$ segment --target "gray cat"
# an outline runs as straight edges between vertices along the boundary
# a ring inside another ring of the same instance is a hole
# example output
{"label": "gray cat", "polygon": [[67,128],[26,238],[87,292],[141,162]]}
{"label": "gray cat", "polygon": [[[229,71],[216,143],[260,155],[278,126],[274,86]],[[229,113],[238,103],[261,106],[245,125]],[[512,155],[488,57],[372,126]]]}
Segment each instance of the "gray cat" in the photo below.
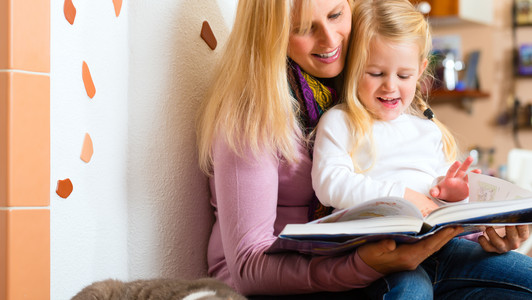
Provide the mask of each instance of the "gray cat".
{"label": "gray cat", "polygon": [[83,289],[70,300],[128,300],[132,299],[139,300],[214,300],[246,300],[246,298],[236,292],[227,285],[220,281],[212,278],[201,278],[203,279],[192,280],[164,279],[139,280],[128,282],[110,279],[93,283]]}

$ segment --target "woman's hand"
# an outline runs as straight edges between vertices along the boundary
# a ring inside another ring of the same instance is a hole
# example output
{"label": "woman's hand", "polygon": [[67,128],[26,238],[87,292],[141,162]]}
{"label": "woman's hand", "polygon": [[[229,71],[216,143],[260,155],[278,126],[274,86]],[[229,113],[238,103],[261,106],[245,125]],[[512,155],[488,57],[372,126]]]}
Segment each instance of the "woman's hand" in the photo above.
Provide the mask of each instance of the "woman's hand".
{"label": "woman's hand", "polygon": [[[430,195],[434,197],[445,201],[452,202],[460,201],[466,199],[469,195],[469,189],[467,171],[474,159],[469,155],[461,164],[458,160],[450,167],[445,177],[440,180],[437,185],[431,188]],[[479,168],[471,171],[475,173],[480,173]]]}
{"label": "woman's hand", "polygon": [[455,236],[463,231],[462,227],[447,228],[438,232],[433,235],[413,244],[402,244],[398,245],[392,240],[383,240],[378,242],[366,244],[358,248],[358,253],[361,259],[368,265],[381,274],[388,274],[401,271],[416,269],[420,263],[437,251]]}
{"label": "woman's hand", "polygon": [[516,226],[506,226],[505,228],[495,229],[493,227],[489,227],[484,231],[484,235],[478,237],[478,241],[479,243],[485,251],[490,252],[500,253],[501,254],[513,250],[517,249],[524,241],[528,239],[529,235],[529,225],[518,225]]}

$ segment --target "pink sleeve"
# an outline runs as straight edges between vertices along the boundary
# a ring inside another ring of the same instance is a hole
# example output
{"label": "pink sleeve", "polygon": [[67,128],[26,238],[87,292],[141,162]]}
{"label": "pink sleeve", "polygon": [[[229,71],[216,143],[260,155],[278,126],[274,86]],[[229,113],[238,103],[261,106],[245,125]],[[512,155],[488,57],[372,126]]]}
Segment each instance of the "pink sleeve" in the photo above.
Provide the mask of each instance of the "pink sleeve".
{"label": "pink sleeve", "polygon": [[479,235],[480,236],[484,234],[482,232],[478,232],[476,233],[468,234],[460,237],[458,238],[463,239],[469,240],[471,241],[479,243],[478,242]]}
{"label": "pink sleeve", "polygon": [[256,158],[249,155],[242,158],[227,149],[225,143],[215,144],[214,155],[215,191],[217,202],[218,217],[224,253],[233,286],[240,292],[247,295],[268,294],[284,294],[347,290],[366,286],[382,276],[364,263],[356,253],[338,257],[314,257],[293,253],[267,255],[263,252],[274,242],[274,224],[276,217],[278,185],[278,159],[267,154]]}

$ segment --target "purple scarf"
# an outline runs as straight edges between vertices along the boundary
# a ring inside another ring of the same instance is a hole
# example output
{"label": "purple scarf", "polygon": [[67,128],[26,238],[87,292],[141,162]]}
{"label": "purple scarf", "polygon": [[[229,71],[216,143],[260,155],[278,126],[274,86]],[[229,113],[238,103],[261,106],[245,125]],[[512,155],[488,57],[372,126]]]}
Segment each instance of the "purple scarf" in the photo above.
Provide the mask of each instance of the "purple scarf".
{"label": "purple scarf", "polygon": [[[317,125],[320,117],[325,111],[336,104],[338,100],[337,92],[332,88],[325,85],[316,78],[306,73],[293,61],[289,58],[288,69],[288,74],[289,84],[294,97],[298,100],[300,108],[300,116],[299,121],[303,126],[305,135],[308,136]],[[315,194],[309,206],[309,211],[308,216],[310,221],[326,216],[332,212],[332,208],[321,204]],[[312,158],[313,144],[312,138],[308,146],[311,159]]]}

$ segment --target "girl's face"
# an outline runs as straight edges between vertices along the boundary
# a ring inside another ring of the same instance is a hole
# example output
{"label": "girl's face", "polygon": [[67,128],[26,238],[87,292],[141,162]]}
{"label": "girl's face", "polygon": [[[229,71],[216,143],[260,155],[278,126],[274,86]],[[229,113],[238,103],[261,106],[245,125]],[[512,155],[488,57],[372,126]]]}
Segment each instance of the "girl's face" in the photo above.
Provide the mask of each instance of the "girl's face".
{"label": "girl's face", "polygon": [[420,50],[417,44],[413,43],[393,43],[377,36],[370,44],[369,58],[365,65],[364,72],[361,79],[358,83],[358,98],[363,104],[377,119],[387,121],[394,120],[408,108],[414,99],[416,88],[416,84],[426,67],[428,63],[426,59],[420,62]]}
{"label": "girl's face", "polygon": [[289,39],[288,52],[288,56],[293,60],[306,72],[316,77],[323,78],[331,78],[340,74],[344,67],[351,27],[351,10],[348,1],[344,0],[316,0],[313,7],[311,25],[310,31],[304,34],[298,34],[300,16],[298,12],[294,16],[295,24],[292,24],[292,30]]}

